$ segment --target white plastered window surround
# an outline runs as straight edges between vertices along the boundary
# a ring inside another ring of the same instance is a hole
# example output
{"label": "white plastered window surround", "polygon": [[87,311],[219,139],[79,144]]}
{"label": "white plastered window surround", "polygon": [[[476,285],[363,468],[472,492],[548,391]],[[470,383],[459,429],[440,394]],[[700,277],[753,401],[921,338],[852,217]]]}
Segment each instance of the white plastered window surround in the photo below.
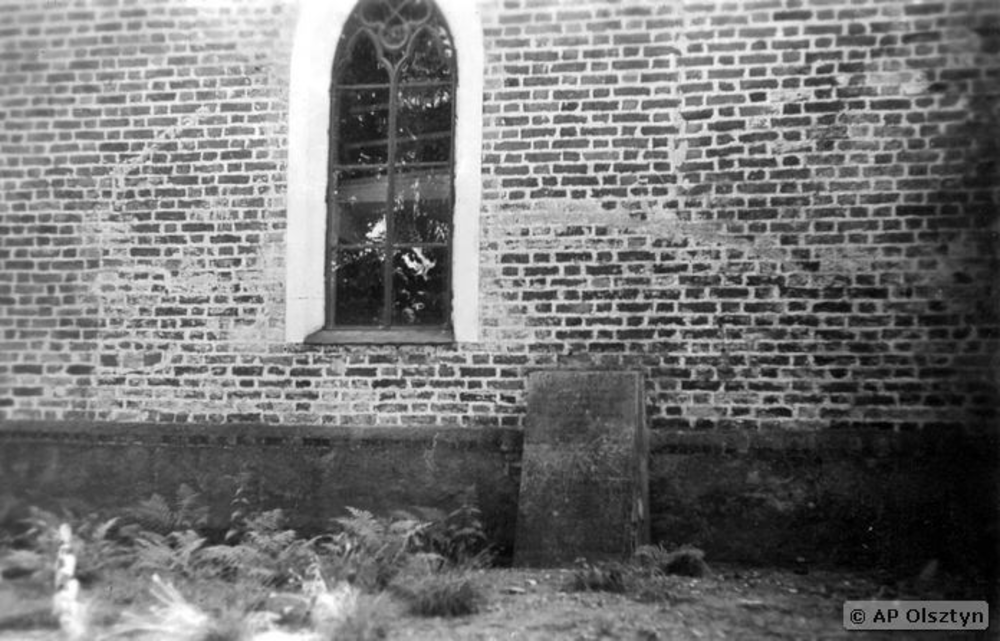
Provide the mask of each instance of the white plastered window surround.
{"label": "white plastered window surround", "polygon": [[[285,340],[297,344],[324,325],[326,299],[324,270],[327,215],[326,197],[330,116],[330,89],[334,59],[340,34],[357,0],[302,0],[293,47],[290,75],[286,255],[286,301]],[[452,276],[452,325],[456,342],[477,342],[479,330],[479,223],[481,188],[482,109],[484,50],[480,16],[475,2],[468,0],[434,0],[451,31],[457,58],[458,79],[456,91]]]}

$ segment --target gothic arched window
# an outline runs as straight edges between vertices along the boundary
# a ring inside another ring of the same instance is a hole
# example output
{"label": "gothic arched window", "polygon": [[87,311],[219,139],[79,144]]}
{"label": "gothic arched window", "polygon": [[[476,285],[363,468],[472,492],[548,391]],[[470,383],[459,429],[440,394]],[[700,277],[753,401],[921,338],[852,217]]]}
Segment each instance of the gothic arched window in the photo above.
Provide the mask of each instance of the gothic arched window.
{"label": "gothic arched window", "polygon": [[455,48],[444,20],[431,0],[361,0],[347,21],[337,46],[331,88],[326,275],[326,329],[439,334],[449,331],[451,320],[455,99],[457,75]]}

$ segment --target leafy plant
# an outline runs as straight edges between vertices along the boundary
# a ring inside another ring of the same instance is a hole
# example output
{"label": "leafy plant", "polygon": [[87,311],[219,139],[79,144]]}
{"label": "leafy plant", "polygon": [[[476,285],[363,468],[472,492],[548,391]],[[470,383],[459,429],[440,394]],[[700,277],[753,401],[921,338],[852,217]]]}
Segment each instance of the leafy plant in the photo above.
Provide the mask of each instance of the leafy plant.
{"label": "leafy plant", "polygon": [[126,510],[125,515],[137,523],[143,530],[165,535],[173,532],[202,529],[208,524],[209,508],[203,501],[199,493],[183,482],[178,489],[173,503],[168,502],[163,496],[154,493],[151,497]]}
{"label": "leafy plant", "polygon": [[316,557],[312,549],[314,541],[300,539],[295,530],[285,528],[285,518],[282,510],[276,509],[248,517],[238,538],[230,535],[226,544],[207,546],[200,554],[201,560],[216,569],[221,575],[233,578],[240,577],[255,580],[268,587],[281,587],[296,579]]}
{"label": "leafy plant", "polygon": [[175,573],[184,577],[194,577],[203,573],[204,564],[199,553],[205,545],[206,539],[192,530],[175,531],[165,535],[149,531],[141,533],[136,540],[136,556],[134,568]]}
{"label": "leafy plant", "polygon": [[[417,516],[407,511],[381,518],[364,509],[348,508],[348,515],[334,520],[335,532],[307,540],[286,525],[282,510],[252,513],[239,490],[232,503],[231,526],[222,544],[211,544],[205,529],[209,511],[195,491],[184,484],[171,502],[155,494],[127,511],[123,519],[76,518],[35,510],[28,530],[37,569],[52,568],[51,559],[59,545],[58,528],[69,519],[74,529],[73,543],[82,570],[108,566],[104,578],[129,587],[103,592],[107,607],[96,611],[113,638],[160,634],[179,639],[189,632],[204,641],[232,640],[271,634],[275,638],[292,638],[300,629],[302,638],[343,638],[367,641],[385,638],[397,604],[386,591],[396,595],[411,613],[426,616],[457,616],[476,612],[485,600],[481,589],[468,576],[452,571],[440,573],[447,562],[465,566],[479,562],[486,547],[478,510],[467,502],[449,514],[426,509]],[[135,609],[147,605],[148,613],[118,617],[123,608]],[[154,581],[151,595],[145,590],[151,573]],[[323,575],[333,578],[329,589]]]}
{"label": "leafy plant", "polygon": [[163,580],[155,573],[152,577],[152,587],[150,591],[155,600],[146,613],[140,614],[126,612],[122,622],[112,632],[112,638],[133,638],[136,634],[142,638],[193,639],[203,639],[213,632],[214,623],[211,617],[198,607],[190,603],[172,583]]}
{"label": "leafy plant", "polygon": [[480,567],[490,564],[491,553],[481,519],[481,511],[470,502],[464,502],[459,507],[451,512],[433,520],[421,531],[419,536],[422,547],[427,551],[438,554],[455,566]]}
{"label": "leafy plant", "polygon": [[418,551],[418,535],[427,527],[427,523],[412,519],[377,518],[366,510],[348,507],[349,516],[337,518],[335,522],[342,530],[337,534],[317,540],[317,548],[325,564],[324,570],[333,575],[343,577],[366,590],[375,592],[384,588],[407,565],[409,556]]}
{"label": "leafy plant", "polygon": [[240,540],[250,526],[249,521],[254,515],[251,506],[251,485],[254,477],[250,472],[244,469],[230,478],[234,483],[233,495],[230,501],[231,511],[229,517],[228,529],[225,535],[225,542],[230,543]]}

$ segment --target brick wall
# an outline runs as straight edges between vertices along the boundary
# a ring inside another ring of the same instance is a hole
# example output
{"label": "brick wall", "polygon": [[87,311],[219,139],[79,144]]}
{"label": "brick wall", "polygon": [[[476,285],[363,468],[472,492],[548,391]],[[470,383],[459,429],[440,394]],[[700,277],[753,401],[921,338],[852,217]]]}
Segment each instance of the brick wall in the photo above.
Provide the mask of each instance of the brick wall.
{"label": "brick wall", "polygon": [[640,368],[647,376],[647,412],[653,429],[976,428],[996,420],[998,324],[997,270],[1000,114],[1000,6],[991,0],[796,0],[680,1],[480,0],[486,40],[480,343],[452,347],[302,346],[283,342],[288,69],[297,8],[293,0],[0,0],[0,338],[0,418],[50,420],[520,426],[526,370],[547,367]]}

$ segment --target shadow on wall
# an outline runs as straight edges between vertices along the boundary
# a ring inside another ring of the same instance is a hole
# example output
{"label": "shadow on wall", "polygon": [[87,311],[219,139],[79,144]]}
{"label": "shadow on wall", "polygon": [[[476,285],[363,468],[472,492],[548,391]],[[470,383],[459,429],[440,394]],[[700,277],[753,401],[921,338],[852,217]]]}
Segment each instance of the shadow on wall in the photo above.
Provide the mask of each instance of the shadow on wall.
{"label": "shadow on wall", "polygon": [[706,434],[687,439],[663,434],[653,445],[651,491],[654,538],[670,545],[689,543],[703,548],[716,560],[795,566],[803,564],[889,570],[913,575],[934,558],[943,568],[963,576],[989,578],[999,574],[998,544],[1000,540],[998,441],[994,436],[838,433],[749,440],[743,435],[743,444]]}

